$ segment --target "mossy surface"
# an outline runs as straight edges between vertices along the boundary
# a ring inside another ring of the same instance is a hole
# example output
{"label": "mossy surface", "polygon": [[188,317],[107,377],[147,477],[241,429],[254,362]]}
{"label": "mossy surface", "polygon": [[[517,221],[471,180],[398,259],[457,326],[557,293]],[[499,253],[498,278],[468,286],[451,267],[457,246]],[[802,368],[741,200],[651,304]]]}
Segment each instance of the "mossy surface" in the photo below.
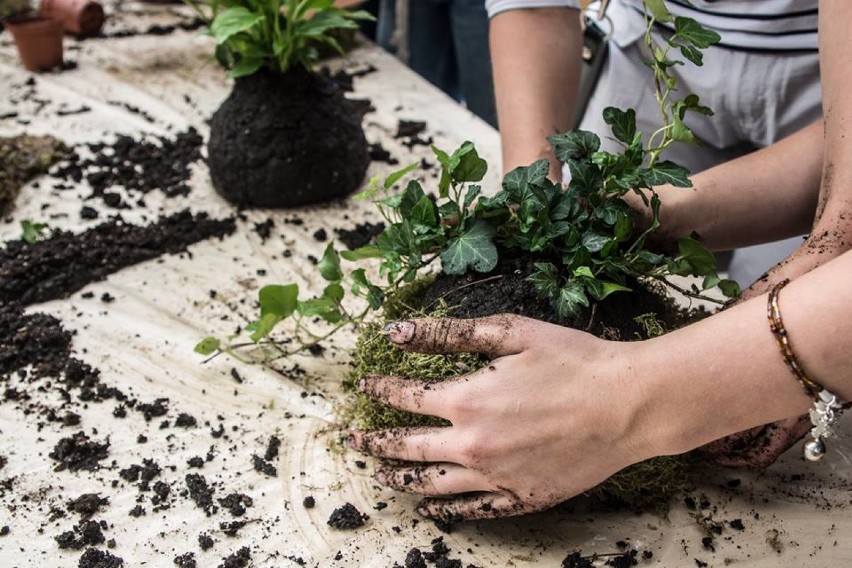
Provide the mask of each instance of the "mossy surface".
{"label": "mossy surface", "polygon": [[46,172],[52,164],[68,156],[69,150],[58,140],[49,136],[40,136],[21,135],[13,137],[0,138],[0,215],[5,215],[11,211],[21,187],[33,178]]}
{"label": "mossy surface", "polygon": [[[488,360],[477,354],[429,355],[406,352],[392,346],[381,332],[384,322],[415,316],[439,317],[453,315],[454,308],[441,301],[425,312],[420,309],[420,297],[432,282],[431,278],[417,281],[400,289],[398,293],[388,297],[384,307],[385,321],[367,324],[359,335],[353,359],[353,367],[346,384],[347,389],[353,391],[354,380],[372,374],[394,375],[438,381],[480,369]],[[688,461],[683,457],[666,455],[633,465],[617,473],[606,481],[586,492],[587,497],[606,506],[622,506],[630,509],[666,514],[671,498],[683,492],[688,484]],[[357,392],[347,413],[356,427],[369,430],[408,426],[450,425],[442,419],[399,411],[378,403]],[[667,331],[667,325],[652,312],[634,316],[635,323],[643,331],[630,339],[644,339],[661,335]],[[676,327],[686,321],[686,312],[680,309],[680,315],[685,318],[677,322]]]}

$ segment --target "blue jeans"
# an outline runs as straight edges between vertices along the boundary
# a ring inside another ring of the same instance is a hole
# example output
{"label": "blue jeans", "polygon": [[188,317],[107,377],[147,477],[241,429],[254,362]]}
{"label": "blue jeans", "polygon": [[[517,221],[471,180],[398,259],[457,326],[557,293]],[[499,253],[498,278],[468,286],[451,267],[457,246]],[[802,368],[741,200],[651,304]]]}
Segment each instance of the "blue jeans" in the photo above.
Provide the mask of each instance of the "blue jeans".
{"label": "blue jeans", "polygon": [[[468,109],[493,126],[497,126],[488,38],[489,20],[482,0],[409,0],[409,67],[456,100],[464,101]],[[395,0],[380,0],[377,42],[382,46],[393,51],[390,41],[392,32],[395,27]]]}

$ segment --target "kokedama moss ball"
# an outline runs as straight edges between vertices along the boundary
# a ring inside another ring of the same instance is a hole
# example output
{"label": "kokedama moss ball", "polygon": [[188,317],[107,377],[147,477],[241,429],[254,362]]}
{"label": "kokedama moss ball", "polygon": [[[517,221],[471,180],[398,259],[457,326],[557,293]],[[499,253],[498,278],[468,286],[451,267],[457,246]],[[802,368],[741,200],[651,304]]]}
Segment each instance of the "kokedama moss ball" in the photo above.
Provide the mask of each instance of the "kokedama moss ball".
{"label": "kokedama moss ball", "polygon": [[224,197],[237,205],[266,207],[294,207],[327,201],[348,195],[360,186],[369,164],[368,145],[361,126],[362,117],[332,81],[297,66],[283,74],[261,71],[248,77],[238,78],[231,93],[212,117],[210,139],[208,145],[208,163],[214,187]]}

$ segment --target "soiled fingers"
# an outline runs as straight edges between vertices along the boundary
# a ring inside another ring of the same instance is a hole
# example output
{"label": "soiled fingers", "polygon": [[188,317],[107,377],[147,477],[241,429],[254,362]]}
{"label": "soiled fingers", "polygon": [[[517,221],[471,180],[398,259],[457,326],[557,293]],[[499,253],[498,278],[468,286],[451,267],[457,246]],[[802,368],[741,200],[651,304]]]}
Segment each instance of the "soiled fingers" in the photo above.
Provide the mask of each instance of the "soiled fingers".
{"label": "soiled fingers", "polygon": [[394,428],[369,432],[365,431],[353,431],[347,440],[348,445],[357,450],[375,457],[405,461],[430,462],[450,462],[457,453],[450,427],[416,428]]}
{"label": "soiled fingers", "polygon": [[453,463],[441,463],[424,466],[398,467],[385,466],[379,469],[376,474],[376,479],[379,484],[399,491],[434,496],[452,495],[464,493],[491,491],[496,489],[482,474],[471,469]]}
{"label": "soiled fingers", "polygon": [[384,333],[392,343],[406,350],[419,352],[440,354],[466,352],[488,354],[491,358],[521,353],[525,348],[529,339],[524,330],[529,319],[509,314],[470,319],[442,318],[417,318],[392,323],[385,327]]}
{"label": "soiled fingers", "polygon": [[427,498],[421,501],[417,508],[417,512],[423,516],[438,521],[450,523],[466,520],[486,519],[521,515],[533,512],[540,509],[532,505],[525,504],[513,497],[500,493],[483,493],[476,495],[445,499],[437,498]]}
{"label": "soiled fingers", "polygon": [[708,461],[717,465],[728,467],[766,468],[773,464],[779,456],[802,438],[812,426],[807,416],[803,416],[796,418],[788,419],[729,436],[706,445],[697,451]]}

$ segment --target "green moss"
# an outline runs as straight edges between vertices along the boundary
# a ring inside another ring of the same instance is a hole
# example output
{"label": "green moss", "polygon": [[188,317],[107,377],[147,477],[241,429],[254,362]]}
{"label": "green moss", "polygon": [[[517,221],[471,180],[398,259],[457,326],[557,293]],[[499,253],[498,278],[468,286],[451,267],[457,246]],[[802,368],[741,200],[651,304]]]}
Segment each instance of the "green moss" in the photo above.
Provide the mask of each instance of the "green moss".
{"label": "green moss", "polygon": [[[371,430],[407,426],[448,425],[445,420],[394,410],[354,391],[354,381],[369,374],[396,375],[419,379],[441,380],[473,371],[485,365],[487,360],[476,354],[432,355],[406,352],[392,346],[380,332],[385,322],[413,316],[445,317],[451,311],[443,304],[427,313],[418,311],[420,293],[431,283],[433,279],[423,279],[408,285],[387,298],[385,306],[386,321],[367,324],[359,335],[354,353],[352,370],[345,382],[345,387],[354,393],[351,404],[345,411],[347,421],[362,429]],[[592,500],[609,506],[615,504],[635,510],[650,511],[666,514],[672,497],[685,491],[688,480],[687,461],[681,456],[655,458],[626,468],[586,493]],[[665,325],[653,314],[644,314],[634,319],[645,330],[646,337],[653,337],[666,332]]]}

